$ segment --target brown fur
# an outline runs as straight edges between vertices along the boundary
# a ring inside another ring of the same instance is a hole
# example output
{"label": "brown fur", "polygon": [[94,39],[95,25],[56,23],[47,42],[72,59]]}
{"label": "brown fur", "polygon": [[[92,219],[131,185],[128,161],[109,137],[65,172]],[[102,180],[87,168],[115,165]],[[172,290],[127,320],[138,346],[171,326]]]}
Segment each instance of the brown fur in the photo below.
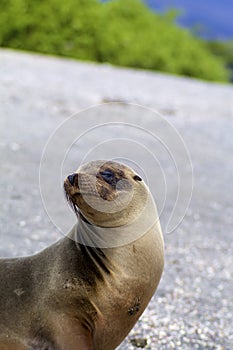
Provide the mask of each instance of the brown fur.
{"label": "brown fur", "polygon": [[[104,248],[84,245],[78,240],[81,227],[88,227],[87,220],[99,227],[106,227],[110,230],[119,224],[119,234],[123,225],[127,225],[136,218],[145,205],[146,199],[149,194],[146,187],[131,169],[119,163],[98,161],[90,163],[80,168],[72,186],[66,178],[64,185],[67,197],[79,218],[79,222],[67,236],[41,252],[31,257],[0,260],[0,350],[114,350],[128,333],[140,316],[157,288],[163,269],[163,241],[158,220],[141,237],[125,245]],[[79,187],[79,179],[82,178],[87,196],[91,196],[101,203],[110,202],[114,208],[120,207],[120,214],[116,212],[112,213],[97,210],[87,203]],[[105,183],[101,174],[106,168],[111,170],[115,175],[111,183]],[[123,201],[128,196],[128,205],[121,207]],[[150,213],[152,217],[157,215],[156,210]],[[120,180],[124,180],[119,188],[117,187]],[[131,228],[129,224],[125,232]]]}

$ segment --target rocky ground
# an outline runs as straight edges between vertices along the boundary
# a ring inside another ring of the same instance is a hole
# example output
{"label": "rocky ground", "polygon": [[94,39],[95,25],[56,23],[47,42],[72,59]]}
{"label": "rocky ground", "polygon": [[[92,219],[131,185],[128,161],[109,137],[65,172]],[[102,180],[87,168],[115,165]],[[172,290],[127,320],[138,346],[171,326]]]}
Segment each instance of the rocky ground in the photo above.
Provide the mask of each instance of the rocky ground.
{"label": "rocky ground", "polygon": [[[175,182],[171,184],[166,198],[167,202],[161,220],[165,234],[166,264],[162,280],[156,293],[142,317],[125,341],[119,346],[118,350],[129,350],[137,348],[166,350],[175,349],[212,349],[231,350],[233,346],[232,315],[233,311],[233,285],[232,281],[233,265],[232,243],[233,225],[233,204],[232,200],[233,186],[233,87],[229,85],[221,85],[156,73],[116,68],[109,65],[98,65],[6,50],[0,50],[0,105],[1,111],[0,124],[1,179],[0,183],[1,207],[0,256],[17,256],[34,253],[48,245],[60,237],[60,233],[47,216],[41,200],[39,184],[39,168],[43,149],[51,133],[71,115],[91,105],[119,101],[114,106],[114,110],[133,116],[135,124],[142,122],[146,130],[154,130],[153,122],[139,113],[133,114],[136,107],[128,108],[125,102],[135,103],[158,110],[166,121],[172,124],[183,138],[190,153],[194,172],[194,186],[192,198],[187,214],[177,229],[170,234],[166,233],[165,227],[168,214],[174,204],[172,187],[176,186]],[[88,140],[95,143],[100,135],[103,142],[112,137],[111,130],[107,136],[99,129]],[[53,179],[53,161],[47,170],[49,178]],[[165,157],[163,167],[169,173],[169,159]],[[87,152],[86,143],[80,144],[79,152]],[[147,161],[147,169],[153,173],[153,164]],[[57,149],[53,149],[54,153],[51,159],[56,163]],[[101,122],[101,113],[97,113],[96,117]],[[80,123],[80,129],[84,123],[84,117]],[[59,188],[50,194],[55,196]],[[69,141],[69,133],[64,136]],[[115,145],[110,144],[110,150]]]}

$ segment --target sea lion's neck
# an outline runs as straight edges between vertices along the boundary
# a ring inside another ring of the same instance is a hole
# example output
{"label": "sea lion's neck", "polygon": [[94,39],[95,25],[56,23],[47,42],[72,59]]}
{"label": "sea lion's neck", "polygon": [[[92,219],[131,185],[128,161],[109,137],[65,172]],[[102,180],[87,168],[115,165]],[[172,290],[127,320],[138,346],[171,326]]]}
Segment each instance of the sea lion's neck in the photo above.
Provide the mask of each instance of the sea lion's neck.
{"label": "sea lion's neck", "polygon": [[106,256],[106,249],[100,248],[97,244],[99,237],[97,227],[91,224],[85,219],[79,218],[78,222],[74,226],[68,235],[69,239],[73,240],[73,246],[76,247],[79,257],[80,255],[85,262],[86,266],[90,266],[92,271],[98,279],[104,279],[104,275],[109,274],[113,269],[113,265],[109,259],[108,254]]}
{"label": "sea lion's neck", "polygon": [[157,225],[159,226],[159,219],[154,201],[153,200],[152,196],[148,196],[147,202],[144,208],[140,214],[132,221],[126,224],[120,226],[114,227],[104,227],[95,225],[88,222],[87,219],[80,215],[77,223],[74,227],[72,233],[72,239],[76,242],[91,247],[108,249],[125,246],[141,238],[145,233],[149,231],[152,226]]}
{"label": "sea lion's neck", "polygon": [[[74,228],[74,236],[75,242],[86,246],[97,248],[107,248],[112,247],[112,245],[108,238],[109,238],[110,234],[113,230],[116,230],[116,228],[112,228],[110,227],[106,228],[97,226],[88,222],[84,217],[80,217],[77,223]],[[117,236],[115,236],[115,241],[116,245],[118,245]]]}

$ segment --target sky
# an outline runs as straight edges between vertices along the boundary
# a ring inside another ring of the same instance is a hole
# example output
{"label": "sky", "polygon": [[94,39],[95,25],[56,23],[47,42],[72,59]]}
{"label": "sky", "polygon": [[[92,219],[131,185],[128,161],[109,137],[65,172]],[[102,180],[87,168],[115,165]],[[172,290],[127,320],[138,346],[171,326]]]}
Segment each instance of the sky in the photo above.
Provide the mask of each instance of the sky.
{"label": "sky", "polygon": [[163,11],[172,8],[180,9],[182,13],[178,19],[178,23],[183,26],[190,28],[199,27],[199,35],[207,39],[226,40],[233,39],[233,0],[144,0],[151,8],[157,11]]}

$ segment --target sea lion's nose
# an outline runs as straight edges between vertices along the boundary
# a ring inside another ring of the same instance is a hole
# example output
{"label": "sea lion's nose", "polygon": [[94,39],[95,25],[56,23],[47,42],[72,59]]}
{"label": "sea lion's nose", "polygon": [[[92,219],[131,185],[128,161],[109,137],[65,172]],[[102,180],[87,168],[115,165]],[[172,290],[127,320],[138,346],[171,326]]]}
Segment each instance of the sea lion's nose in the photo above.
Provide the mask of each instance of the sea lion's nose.
{"label": "sea lion's nose", "polygon": [[72,174],[67,177],[69,181],[72,186],[74,185],[74,181],[77,174],[75,173]]}

